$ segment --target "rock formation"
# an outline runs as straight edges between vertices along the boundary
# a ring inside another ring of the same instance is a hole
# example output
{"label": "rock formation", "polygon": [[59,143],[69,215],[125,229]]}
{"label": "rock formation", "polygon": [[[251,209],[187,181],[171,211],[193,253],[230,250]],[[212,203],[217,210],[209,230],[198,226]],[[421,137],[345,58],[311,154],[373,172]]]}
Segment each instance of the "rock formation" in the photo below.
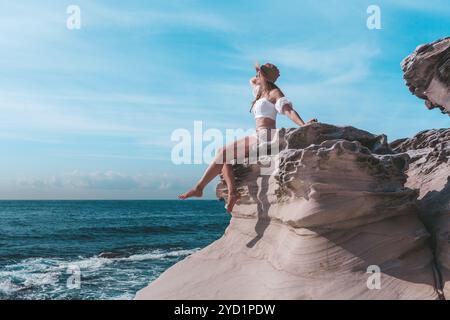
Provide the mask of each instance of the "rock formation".
{"label": "rock formation", "polygon": [[[233,210],[230,224],[221,238],[166,270],[159,278],[137,293],[136,299],[441,299],[450,298],[450,129],[424,130],[411,139],[400,139],[388,144],[385,135],[377,136],[352,127],[340,127],[317,123],[294,129],[280,129],[277,140],[281,151],[275,155],[262,157],[257,164],[240,164],[233,167],[241,198]],[[425,100],[427,108],[437,108],[450,115],[450,37],[419,47],[401,63],[407,85],[412,93]],[[224,199],[228,193],[223,180],[217,187],[217,196]],[[269,175],[264,173],[268,163],[275,163],[276,170]]]}
{"label": "rock formation", "polygon": [[392,148],[398,152],[406,152],[411,158],[409,168],[407,171],[408,178],[405,185],[410,188],[419,190],[418,204],[420,217],[427,227],[432,236],[432,248],[435,255],[436,263],[439,279],[440,286],[448,300],[450,296],[450,129],[448,129],[430,130],[422,131],[412,138],[395,141],[391,144]]}
{"label": "rock formation", "polygon": [[430,109],[438,107],[444,113],[450,114],[450,36],[436,41],[430,44],[418,46],[414,52],[403,60],[401,64],[404,74],[404,78],[408,87],[411,92],[420,98],[425,100],[426,106]]}
{"label": "rock formation", "polygon": [[[449,207],[448,157],[450,129],[423,132],[411,139],[404,139],[388,145],[385,135],[377,136],[352,127],[339,127],[318,123],[295,129],[283,129],[279,130],[280,153],[261,158],[259,163],[234,165],[236,180],[242,197],[233,210],[230,223],[222,237],[211,244],[174,265],[148,286],[137,293],[136,299],[443,299],[442,284],[449,279],[448,219]],[[260,174],[269,160],[277,162],[276,170],[270,175]],[[217,188],[218,198],[226,198],[226,185],[221,182]],[[448,284],[444,291],[448,294]]]}

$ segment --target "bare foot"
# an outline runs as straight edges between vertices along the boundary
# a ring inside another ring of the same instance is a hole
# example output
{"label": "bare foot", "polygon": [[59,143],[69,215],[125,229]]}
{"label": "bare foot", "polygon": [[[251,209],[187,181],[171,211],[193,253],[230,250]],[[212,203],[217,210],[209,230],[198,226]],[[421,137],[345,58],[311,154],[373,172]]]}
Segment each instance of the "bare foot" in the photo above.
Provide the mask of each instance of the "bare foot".
{"label": "bare foot", "polygon": [[240,199],[240,195],[236,192],[230,192],[228,195],[228,199],[226,207],[227,212],[231,213],[236,202]]}
{"label": "bare foot", "polygon": [[203,192],[201,188],[196,187],[178,196],[178,198],[183,200],[192,197],[202,197]]}

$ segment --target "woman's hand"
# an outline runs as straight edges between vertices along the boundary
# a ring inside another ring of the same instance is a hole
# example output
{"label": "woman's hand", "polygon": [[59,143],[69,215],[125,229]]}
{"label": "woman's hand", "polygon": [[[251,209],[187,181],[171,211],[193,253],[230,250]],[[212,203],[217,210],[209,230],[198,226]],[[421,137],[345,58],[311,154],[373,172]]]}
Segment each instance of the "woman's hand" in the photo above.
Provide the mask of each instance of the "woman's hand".
{"label": "woman's hand", "polygon": [[258,73],[260,69],[260,64],[258,60],[256,61],[255,62],[255,68]]}
{"label": "woman's hand", "polygon": [[315,118],[309,120],[305,123],[307,124],[316,123],[319,121]]}

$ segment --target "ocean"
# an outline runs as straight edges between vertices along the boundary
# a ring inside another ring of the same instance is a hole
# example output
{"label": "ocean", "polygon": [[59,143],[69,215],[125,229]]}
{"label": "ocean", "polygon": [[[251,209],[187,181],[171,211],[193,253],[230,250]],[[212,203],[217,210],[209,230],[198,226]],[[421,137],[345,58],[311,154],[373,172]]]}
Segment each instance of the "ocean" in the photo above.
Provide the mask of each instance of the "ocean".
{"label": "ocean", "polygon": [[159,200],[139,201],[102,201],[0,201],[0,299],[133,299],[136,292],[158,277],[163,271],[188,255],[206,246],[221,237],[230,220],[230,215],[224,210],[224,203],[216,200],[182,201],[178,200],[170,201]]}

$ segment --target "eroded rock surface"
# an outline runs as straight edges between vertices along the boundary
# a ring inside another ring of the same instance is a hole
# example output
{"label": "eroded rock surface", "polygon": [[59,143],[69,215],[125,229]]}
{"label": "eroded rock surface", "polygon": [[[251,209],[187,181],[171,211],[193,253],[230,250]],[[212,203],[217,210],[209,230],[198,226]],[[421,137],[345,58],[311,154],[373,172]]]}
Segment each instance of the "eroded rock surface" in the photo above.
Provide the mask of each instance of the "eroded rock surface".
{"label": "eroded rock surface", "polygon": [[450,128],[445,129],[439,129],[427,130],[419,133],[411,139],[404,139],[396,141],[391,144],[392,148],[397,152],[405,152],[411,156],[409,168],[406,173],[408,177],[405,185],[410,188],[419,190],[418,204],[421,219],[426,225],[432,236],[432,244],[436,259],[437,270],[439,273],[441,286],[447,299],[450,297]]}
{"label": "eroded rock surface", "polygon": [[[437,299],[442,298],[439,286],[440,281],[428,231],[419,218],[419,208],[416,201],[419,191],[404,186],[409,179],[405,173],[409,160],[406,140],[399,141],[393,146],[400,153],[394,153],[383,135],[377,136],[352,127],[339,127],[318,123],[299,128],[280,131],[281,152],[263,159],[257,164],[234,165],[237,182],[242,198],[234,208],[230,224],[221,238],[171,267],[147,287],[137,293],[136,299]],[[275,161],[277,170],[269,175],[260,174],[268,159]],[[226,198],[226,187],[222,181],[217,188],[218,198]],[[381,270],[379,290],[372,274],[367,270]]]}
{"label": "eroded rock surface", "polygon": [[429,109],[438,108],[444,113],[450,114],[450,36],[436,41],[430,44],[418,46],[415,51],[404,59],[401,64],[402,69],[404,73],[404,78],[409,89],[413,94],[424,100],[426,105]]}

